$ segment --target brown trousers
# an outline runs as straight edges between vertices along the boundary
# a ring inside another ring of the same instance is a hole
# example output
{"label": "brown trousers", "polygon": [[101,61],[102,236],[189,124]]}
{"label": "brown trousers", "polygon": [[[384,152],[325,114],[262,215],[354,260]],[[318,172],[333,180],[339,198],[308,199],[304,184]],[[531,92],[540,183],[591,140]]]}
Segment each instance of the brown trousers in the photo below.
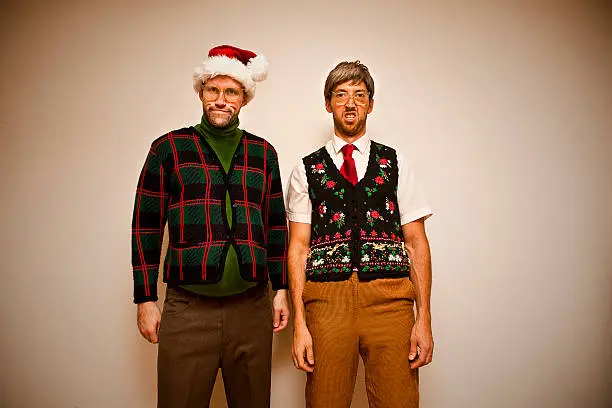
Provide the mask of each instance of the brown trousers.
{"label": "brown trousers", "polygon": [[159,332],[158,365],[158,408],[208,408],[218,370],[221,369],[229,408],[268,408],[270,404],[272,333],[273,318],[268,286],[258,285],[241,294],[220,298],[201,296],[180,288],[168,288],[164,305]]}
{"label": "brown trousers", "polygon": [[308,408],[349,408],[352,399],[360,355],[364,362],[367,397],[371,408],[416,408],[419,404],[418,381],[418,370],[409,369],[410,334],[414,321],[413,301],[416,289],[408,278],[382,279],[360,282],[354,272],[349,280],[337,282],[306,282],[303,294],[308,329],[312,335],[315,361],[314,372],[308,374],[306,389],[306,404]]}

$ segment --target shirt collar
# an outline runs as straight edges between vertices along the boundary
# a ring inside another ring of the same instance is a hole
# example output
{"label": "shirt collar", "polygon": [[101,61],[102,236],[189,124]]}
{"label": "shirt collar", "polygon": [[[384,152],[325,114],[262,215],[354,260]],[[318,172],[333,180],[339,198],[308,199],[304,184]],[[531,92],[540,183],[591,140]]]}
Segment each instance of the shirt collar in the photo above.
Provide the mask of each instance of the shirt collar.
{"label": "shirt collar", "polygon": [[[360,153],[364,154],[370,143],[369,135],[365,134],[356,140],[353,144]],[[348,143],[333,133],[332,139],[332,143],[335,153],[339,154],[342,148]]]}

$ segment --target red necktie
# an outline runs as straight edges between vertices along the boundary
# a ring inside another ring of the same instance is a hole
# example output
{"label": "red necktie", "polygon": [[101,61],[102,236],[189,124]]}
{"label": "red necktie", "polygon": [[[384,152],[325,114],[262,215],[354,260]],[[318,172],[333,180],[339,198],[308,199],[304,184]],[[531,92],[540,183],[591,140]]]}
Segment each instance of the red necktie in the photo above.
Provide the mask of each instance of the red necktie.
{"label": "red necktie", "polygon": [[352,152],[356,149],[354,145],[350,144],[346,144],[341,150],[343,154],[344,161],[340,169],[340,173],[350,182],[354,185],[357,183],[357,173],[354,159],[352,157]]}

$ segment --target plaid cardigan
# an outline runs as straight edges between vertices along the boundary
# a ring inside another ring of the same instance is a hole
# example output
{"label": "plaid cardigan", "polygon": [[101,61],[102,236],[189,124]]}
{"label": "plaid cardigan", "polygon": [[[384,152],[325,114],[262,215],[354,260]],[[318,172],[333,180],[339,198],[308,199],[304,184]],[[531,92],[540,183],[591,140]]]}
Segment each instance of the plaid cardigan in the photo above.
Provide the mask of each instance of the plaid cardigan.
{"label": "plaid cardigan", "polygon": [[[274,290],[287,288],[287,231],[284,202],[277,155],[273,146],[263,139],[244,131],[227,175],[213,149],[191,126],[162,136],[153,142],[140,176],[136,195],[132,225],[132,259],[135,303],[157,300],[157,281],[164,227],[168,220],[169,244],[165,259],[163,282],[175,284],[199,284],[216,283],[221,279],[229,246],[233,245],[238,256],[241,276],[247,281],[262,282],[270,280]],[[233,221],[230,229],[226,211],[226,191],[230,195]]]}

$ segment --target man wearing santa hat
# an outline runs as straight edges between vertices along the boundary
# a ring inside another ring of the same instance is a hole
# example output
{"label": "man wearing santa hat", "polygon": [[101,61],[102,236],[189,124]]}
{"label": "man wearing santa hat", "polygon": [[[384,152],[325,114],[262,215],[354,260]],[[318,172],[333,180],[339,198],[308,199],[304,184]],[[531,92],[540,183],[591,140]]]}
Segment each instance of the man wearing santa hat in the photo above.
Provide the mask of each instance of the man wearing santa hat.
{"label": "man wearing santa hat", "polygon": [[[140,332],[150,343],[158,343],[158,408],[208,407],[218,370],[221,369],[229,407],[269,408],[270,398],[272,333],[283,330],[288,322],[286,251],[287,235],[285,212],[277,152],[268,141],[238,128],[240,109],[253,99],[257,82],[263,81],[267,75],[267,62],[263,56],[231,46],[223,45],[210,50],[208,57],[194,72],[193,85],[204,107],[201,122],[194,126],[172,131],[153,141],[138,182],[132,225],[132,257],[134,284],[134,302],[138,304],[137,322]],[[157,284],[163,233],[167,221],[169,239],[162,279],[168,284],[162,314],[157,305]],[[276,292],[271,305],[268,295],[268,281]]]}
{"label": "man wearing santa hat", "polygon": [[[429,247],[424,224],[432,212],[415,178],[411,164],[400,151],[374,140],[366,133],[366,121],[374,106],[374,82],[367,67],[358,61],[339,63],[328,75],[324,89],[325,108],[332,116],[335,129],[326,145],[303,158],[293,170],[288,191],[288,214],[290,222],[289,266],[294,315],[293,361],[296,367],[307,372],[306,401],[309,408],[350,408],[359,359],[363,358],[368,399],[371,408],[418,408],[418,368],[431,362],[433,350],[430,309],[431,267]],[[412,309],[416,302],[416,318]]]}

